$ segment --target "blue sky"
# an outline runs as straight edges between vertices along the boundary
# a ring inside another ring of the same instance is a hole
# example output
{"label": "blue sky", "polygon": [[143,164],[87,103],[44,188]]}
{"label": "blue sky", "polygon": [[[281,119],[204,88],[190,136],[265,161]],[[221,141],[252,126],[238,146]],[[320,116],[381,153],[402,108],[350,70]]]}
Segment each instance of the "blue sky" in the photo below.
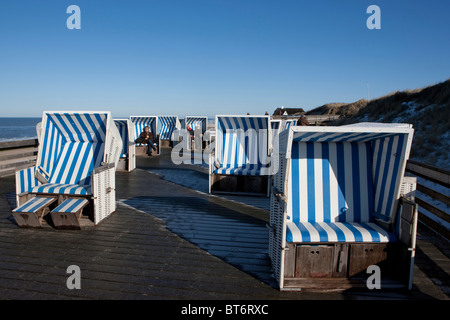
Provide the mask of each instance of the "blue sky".
{"label": "blue sky", "polygon": [[[327,1],[279,0],[121,0],[1,0],[0,5],[0,116],[41,116],[43,110],[110,110],[114,116],[174,114],[178,115],[255,114],[272,113],[277,106],[302,107],[306,110],[331,102],[352,102],[368,96],[367,82],[371,99],[397,90],[412,89],[437,83],[450,78],[450,2],[445,0],[418,1],[412,0],[331,0]],[[74,4],[81,8],[81,30],[70,30],[66,27],[67,7]],[[381,30],[368,30],[366,8],[373,3],[381,8]]]}

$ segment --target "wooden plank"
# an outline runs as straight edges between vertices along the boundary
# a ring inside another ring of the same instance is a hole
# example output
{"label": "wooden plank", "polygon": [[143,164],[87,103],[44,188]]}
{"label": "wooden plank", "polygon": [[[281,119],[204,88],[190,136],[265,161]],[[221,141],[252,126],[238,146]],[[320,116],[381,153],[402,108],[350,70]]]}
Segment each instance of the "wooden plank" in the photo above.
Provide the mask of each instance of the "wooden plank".
{"label": "wooden plank", "polygon": [[285,250],[284,273],[284,277],[291,278],[293,278],[295,275],[296,252],[296,246],[292,243],[287,243],[286,246]]}
{"label": "wooden plank", "polygon": [[450,175],[447,171],[437,168],[422,164],[412,161],[408,161],[406,167],[406,171],[414,174],[418,176],[434,182],[442,185],[450,189]]}
{"label": "wooden plank", "polygon": [[14,159],[21,158],[29,156],[36,156],[38,151],[38,147],[24,147],[26,148],[12,149],[4,150],[0,151],[0,161],[2,161]]}
{"label": "wooden plank", "polygon": [[[340,291],[347,290],[353,288],[362,288],[367,289],[366,279],[361,277],[362,278],[355,278],[351,279],[347,278],[299,278],[285,279],[285,288],[289,290],[290,289],[301,288],[301,291],[307,292],[311,291],[316,292],[325,292]],[[381,287],[385,289],[399,289],[405,287],[403,283],[395,279],[385,278],[381,282]],[[385,299],[389,297],[389,293],[384,293],[383,296]]]}
{"label": "wooden plank", "polygon": [[450,197],[448,196],[431,189],[419,183],[417,185],[417,191],[419,191],[439,201],[445,203],[448,207],[450,204]]}
{"label": "wooden plank", "polygon": [[296,247],[296,259],[295,278],[330,278],[333,273],[333,261],[334,247],[333,245],[325,246],[314,246],[302,245]]}
{"label": "wooden plank", "polygon": [[450,216],[445,212],[439,209],[425,201],[416,196],[415,199],[415,200],[419,206],[425,209],[438,217],[443,220],[447,222],[450,222]]}
{"label": "wooden plank", "polygon": [[13,175],[15,174],[16,168],[7,168],[5,169],[0,169],[0,177],[14,176]]}
{"label": "wooden plank", "polygon": [[371,265],[376,265],[386,260],[387,258],[387,244],[383,244],[377,243],[375,244],[369,243],[367,244],[351,244],[349,251],[349,257],[348,276],[352,277],[360,273],[365,272],[367,268]]}
{"label": "wooden plank", "polygon": [[299,288],[303,291],[311,290],[318,291],[338,291],[345,290],[353,288],[367,288],[366,281],[343,278],[287,278],[285,280],[284,287],[287,289]]}
{"label": "wooden plank", "polygon": [[38,146],[38,140],[36,139],[29,139],[25,140],[20,140],[6,141],[0,142],[0,150],[11,149],[16,148],[20,148],[34,146]]}
{"label": "wooden plank", "polygon": [[30,156],[29,156],[21,158],[16,158],[8,160],[2,161],[0,163],[0,169],[5,169],[14,167],[18,167],[26,164],[35,162],[37,157],[34,155]]}
{"label": "wooden plank", "polygon": [[332,268],[333,272],[332,276],[336,278],[344,278],[347,276],[348,266],[348,262],[349,244],[343,243],[334,244],[333,270]]}
{"label": "wooden plank", "polygon": [[450,239],[450,231],[442,226],[442,225],[436,222],[424,214],[420,209],[421,208],[419,205],[419,215],[418,217],[420,222],[437,232],[443,236],[447,239]]}

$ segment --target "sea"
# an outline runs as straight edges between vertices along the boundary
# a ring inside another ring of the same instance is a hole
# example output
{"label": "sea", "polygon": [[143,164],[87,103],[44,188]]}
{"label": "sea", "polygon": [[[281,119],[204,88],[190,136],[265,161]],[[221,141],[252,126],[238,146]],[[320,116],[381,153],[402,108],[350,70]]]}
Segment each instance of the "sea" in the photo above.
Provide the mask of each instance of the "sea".
{"label": "sea", "polygon": [[23,140],[37,138],[36,125],[40,122],[42,118],[26,117],[0,117],[0,141]]}
{"label": "sea", "polygon": [[[43,119],[39,117],[0,117],[0,142],[3,141],[20,140],[33,139],[37,138],[36,125]],[[214,123],[215,119],[213,118],[209,118],[207,123]]]}

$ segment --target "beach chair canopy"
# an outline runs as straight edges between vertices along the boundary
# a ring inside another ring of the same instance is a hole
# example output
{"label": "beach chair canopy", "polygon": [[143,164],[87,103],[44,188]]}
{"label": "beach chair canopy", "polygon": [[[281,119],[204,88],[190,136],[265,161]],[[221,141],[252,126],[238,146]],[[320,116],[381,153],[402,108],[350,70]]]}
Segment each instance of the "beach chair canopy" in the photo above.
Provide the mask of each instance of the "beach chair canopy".
{"label": "beach chair canopy", "polygon": [[280,151],[284,149],[290,168],[287,173],[287,210],[288,214],[286,236],[288,242],[385,242],[394,241],[395,237],[374,223],[375,219],[389,223],[393,222],[399,196],[401,180],[403,176],[411,145],[413,130],[410,125],[397,124],[392,125],[361,124],[337,127],[294,127],[280,135]]}
{"label": "beach chair canopy", "polygon": [[296,126],[298,120],[296,119],[285,119],[287,120],[283,120],[283,128],[284,126],[283,130],[288,130],[290,127],[295,126]]}
{"label": "beach chair canopy", "polygon": [[172,133],[176,130],[182,129],[181,128],[181,126],[177,116],[158,116],[158,118],[157,131],[160,136],[160,139],[165,140],[171,140],[172,138]]}
{"label": "beach chair canopy", "polygon": [[297,119],[272,119],[270,120],[271,124],[272,132],[274,135],[277,133],[279,134],[285,130],[288,130],[290,127],[295,126],[296,126],[297,122]]}
{"label": "beach chair canopy", "polygon": [[277,136],[277,135],[283,131],[282,128],[282,120],[280,119],[271,119],[270,122],[273,137]]}
{"label": "beach chair canopy", "polygon": [[33,193],[91,194],[91,177],[94,169],[99,167],[104,163],[113,163],[117,164],[118,160],[110,153],[110,149],[111,137],[107,134],[108,130],[117,130],[114,126],[110,127],[111,117],[109,112],[44,112],[42,124],[41,142],[39,148],[36,166],[36,171],[47,180],[44,184],[37,185],[32,188]]}
{"label": "beach chair canopy", "polygon": [[206,116],[186,116],[184,120],[184,129],[185,127],[186,129],[188,125],[195,131],[200,129],[203,134],[207,129],[207,125],[208,119]]}
{"label": "beach chair canopy", "polygon": [[270,116],[224,116],[216,116],[216,127],[215,168],[213,173],[218,174],[247,175],[267,175],[268,171],[262,170],[268,163],[268,157],[272,139],[271,135]]}
{"label": "beach chair canopy", "polygon": [[122,140],[123,144],[121,151],[121,157],[127,157],[129,153],[129,143],[134,141],[136,139],[134,127],[131,131],[130,129],[130,120],[128,119],[114,119],[114,122],[118,130]]}

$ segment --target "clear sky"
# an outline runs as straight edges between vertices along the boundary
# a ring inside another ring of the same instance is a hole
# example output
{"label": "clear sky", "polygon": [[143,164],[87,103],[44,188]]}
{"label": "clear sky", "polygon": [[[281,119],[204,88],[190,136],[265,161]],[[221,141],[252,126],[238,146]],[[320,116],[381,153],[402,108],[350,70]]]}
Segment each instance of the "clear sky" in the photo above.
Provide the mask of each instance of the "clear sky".
{"label": "clear sky", "polygon": [[[375,98],[397,90],[412,89],[433,84],[450,79],[450,0],[326,0],[121,0],[0,0],[0,116],[41,116],[44,110],[110,110],[114,117],[127,117],[131,115],[176,115],[255,114],[272,113],[276,107],[302,107],[306,110],[331,102],[352,102],[362,98]],[[381,10],[381,30],[369,30],[366,25],[368,5],[377,4]],[[81,30],[69,30],[65,23],[70,16],[66,11],[71,4],[81,8]]]}

